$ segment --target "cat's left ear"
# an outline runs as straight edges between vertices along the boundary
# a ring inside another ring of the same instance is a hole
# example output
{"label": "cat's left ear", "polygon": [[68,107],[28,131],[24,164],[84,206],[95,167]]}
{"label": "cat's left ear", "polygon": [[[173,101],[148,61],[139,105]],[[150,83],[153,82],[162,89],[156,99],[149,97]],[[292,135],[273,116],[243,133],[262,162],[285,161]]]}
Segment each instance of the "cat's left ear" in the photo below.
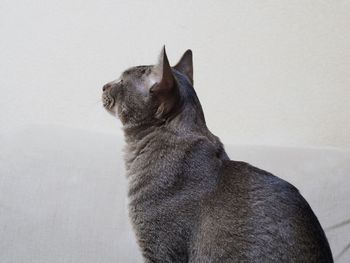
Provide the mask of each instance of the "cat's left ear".
{"label": "cat's left ear", "polygon": [[166,53],[165,46],[163,46],[162,52],[161,52],[158,65],[156,67],[156,72],[157,70],[159,77],[160,75],[160,81],[153,86],[150,91],[153,93],[156,93],[164,95],[170,92],[174,89],[175,85],[175,79],[173,75],[171,67]]}
{"label": "cat's left ear", "polygon": [[150,89],[150,93],[157,97],[160,102],[160,104],[156,114],[158,118],[162,117],[170,112],[174,108],[179,96],[177,87],[175,79],[173,74],[172,69],[169,63],[165,49],[163,46],[162,54],[161,52],[159,63],[156,67],[156,71],[158,71],[158,75],[160,75],[160,81],[155,83]]}
{"label": "cat's left ear", "polygon": [[193,86],[193,59],[192,52],[189,48],[183,55],[180,60],[174,67],[175,69],[179,71],[183,74],[187,76]]}

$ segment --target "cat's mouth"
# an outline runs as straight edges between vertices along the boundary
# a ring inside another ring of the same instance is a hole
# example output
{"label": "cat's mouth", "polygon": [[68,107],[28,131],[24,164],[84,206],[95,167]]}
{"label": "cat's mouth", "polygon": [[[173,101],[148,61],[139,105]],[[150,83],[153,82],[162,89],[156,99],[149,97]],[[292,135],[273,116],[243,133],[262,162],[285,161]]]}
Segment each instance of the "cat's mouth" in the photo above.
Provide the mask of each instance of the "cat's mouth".
{"label": "cat's mouth", "polygon": [[115,101],[109,94],[105,93],[103,93],[102,97],[102,101],[103,105],[107,110],[111,110],[114,106],[115,105]]}

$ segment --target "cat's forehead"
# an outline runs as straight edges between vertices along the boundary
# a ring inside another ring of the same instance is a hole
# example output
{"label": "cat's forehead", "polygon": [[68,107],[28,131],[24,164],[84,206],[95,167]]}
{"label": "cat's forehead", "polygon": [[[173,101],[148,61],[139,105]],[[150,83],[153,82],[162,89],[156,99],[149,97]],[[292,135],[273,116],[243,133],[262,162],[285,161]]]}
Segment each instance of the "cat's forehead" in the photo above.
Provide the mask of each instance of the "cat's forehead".
{"label": "cat's forehead", "polygon": [[148,91],[155,83],[160,81],[160,76],[159,71],[156,66],[150,65],[146,65],[144,66],[140,66],[132,67],[126,70],[122,73],[121,78],[122,80],[126,81],[138,90],[145,94],[148,94]]}
{"label": "cat's forehead", "polygon": [[147,75],[151,74],[153,66],[147,65],[141,65],[143,66],[138,66],[132,67],[126,70],[122,73],[122,77],[127,78],[140,78],[144,76],[149,76]]}

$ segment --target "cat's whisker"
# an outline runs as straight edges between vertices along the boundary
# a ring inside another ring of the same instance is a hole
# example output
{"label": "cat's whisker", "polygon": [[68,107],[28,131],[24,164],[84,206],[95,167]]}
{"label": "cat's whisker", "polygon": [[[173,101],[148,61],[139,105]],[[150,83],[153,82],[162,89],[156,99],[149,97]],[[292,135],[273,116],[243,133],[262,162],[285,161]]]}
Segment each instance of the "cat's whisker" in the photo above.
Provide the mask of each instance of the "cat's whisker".
{"label": "cat's whisker", "polygon": [[103,108],[103,103],[102,99],[98,99],[93,101],[87,104],[90,106],[102,106]]}

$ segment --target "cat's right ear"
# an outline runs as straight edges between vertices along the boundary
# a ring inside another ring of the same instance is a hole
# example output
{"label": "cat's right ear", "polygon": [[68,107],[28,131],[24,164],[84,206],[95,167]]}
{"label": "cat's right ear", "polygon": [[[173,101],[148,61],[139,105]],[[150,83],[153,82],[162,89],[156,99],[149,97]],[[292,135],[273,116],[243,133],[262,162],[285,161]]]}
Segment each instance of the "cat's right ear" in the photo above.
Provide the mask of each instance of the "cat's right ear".
{"label": "cat's right ear", "polygon": [[193,57],[192,52],[189,48],[183,55],[180,60],[174,67],[175,69],[179,71],[183,74],[187,76],[193,86]]}

